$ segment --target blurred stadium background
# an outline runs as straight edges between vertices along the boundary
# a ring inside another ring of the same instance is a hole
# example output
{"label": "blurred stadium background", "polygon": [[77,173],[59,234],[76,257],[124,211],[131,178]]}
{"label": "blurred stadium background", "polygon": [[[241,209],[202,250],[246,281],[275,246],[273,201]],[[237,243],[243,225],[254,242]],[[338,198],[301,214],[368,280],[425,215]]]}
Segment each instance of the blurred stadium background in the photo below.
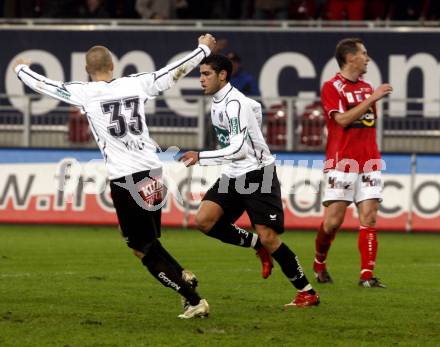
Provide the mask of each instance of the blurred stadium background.
{"label": "blurred stadium background", "polygon": [[[11,65],[19,55],[32,58],[34,69],[56,80],[88,80],[84,68],[84,56],[88,48],[96,44],[107,45],[115,55],[116,77],[142,71],[154,71],[193,48],[198,34],[212,32],[218,39],[218,53],[232,54],[240,61],[242,72],[255,83],[244,91],[262,102],[264,113],[263,131],[270,146],[280,161],[288,228],[315,228],[323,213],[320,201],[321,185],[319,160],[323,159],[326,136],[319,96],[320,85],[338,70],[332,55],[336,41],[347,36],[359,36],[364,39],[372,59],[367,76],[375,85],[388,81],[395,87],[391,97],[379,103],[378,141],[387,166],[384,177],[385,199],[380,211],[379,228],[412,231],[440,231],[440,91],[438,1],[363,1],[359,0],[299,1],[105,1],[99,0],[42,1],[1,1],[0,36],[3,44],[0,62],[3,72],[0,82],[0,146],[2,170],[0,176],[0,221],[19,223],[93,223],[114,224],[115,220],[108,194],[101,185],[93,191],[92,185],[102,181],[101,165],[96,162],[100,157],[85,120],[77,110],[53,100],[36,95],[24,87],[12,72]],[[165,153],[170,146],[200,149],[214,146],[214,139],[208,119],[209,99],[201,95],[197,71],[193,72],[173,89],[147,104],[147,122],[153,138]],[[182,169],[166,154],[164,158],[170,168],[177,190],[183,197],[183,203],[173,198],[164,211],[164,224],[171,226],[191,226],[193,214],[202,195],[218,173],[211,168],[200,173]],[[60,193],[58,178],[78,171],[69,192]],[[353,210],[344,228],[356,228],[356,216]]]}

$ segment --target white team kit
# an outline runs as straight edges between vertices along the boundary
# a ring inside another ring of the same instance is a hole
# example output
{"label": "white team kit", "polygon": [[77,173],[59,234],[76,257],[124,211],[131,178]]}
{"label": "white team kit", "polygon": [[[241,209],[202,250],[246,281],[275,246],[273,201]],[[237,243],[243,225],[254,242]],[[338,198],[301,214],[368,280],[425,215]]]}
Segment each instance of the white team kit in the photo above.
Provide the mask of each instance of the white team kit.
{"label": "white team kit", "polygon": [[[216,150],[199,152],[199,165],[217,165],[224,164],[222,168],[222,175],[206,193],[203,200],[212,201],[221,207],[228,222],[233,223],[246,211],[253,225],[267,225],[279,234],[284,233],[284,214],[282,204],[280,186],[276,172],[275,159],[271,154],[261,131],[262,117],[261,104],[247,97],[228,83],[213,95],[211,110],[211,120],[217,136],[218,143],[222,148]],[[243,187],[258,187],[248,190]],[[225,175],[228,179],[224,180]]]}
{"label": "white team kit", "polygon": [[[189,280],[183,277],[183,267],[163,247],[159,241],[161,234],[161,203],[163,199],[163,185],[161,181],[162,165],[156,153],[157,149],[154,141],[150,138],[145,116],[144,103],[171,87],[181,78],[187,74],[212,52],[207,45],[199,44],[198,48],[183,58],[155,72],[134,74],[129,76],[107,81],[65,83],[51,80],[34,72],[26,64],[19,64],[15,68],[18,78],[28,86],[36,91],[81,108],[88,119],[92,132],[105,160],[110,182],[110,191],[122,234],[128,247],[135,250],[134,254],[141,259],[142,263],[155,278],[163,285],[171,288],[183,296],[184,313],[177,317],[186,319],[209,314],[209,304],[197,294],[194,283],[195,275],[188,272]],[[201,42],[215,43],[215,38],[209,38]],[[110,76],[111,70],[105,70],[105,76]]]}
{"label": "white team kit", "polygon": [[199,165],[214,165],[227,164],[223,166],[223,174],[231,178],[235,178],[242,176],[251,171],[260,169],[274,163],[275,159],[271,154],[262,134],[261,129],[262,116],[261,105],[257,102],[247,97],[235,88],[228,82],[223,88],[213,95],[211,110],[211,120],[216,133],[217,139],[221,149],[210,151],[203,151],[199,153]]}
{"label": "white team kit", "polygon": [[199,64],[201,60],[210,54],[210,49],[205,45],[201,44],[195,50],[181,59],[155,72],[134,74],[107,82],[103,81],[95,82],[75,82],[65,83],[51,80],[33,71],[26,65],[18,65],[15,70],[21,81],[34,90],[72,105],[80,107],[87,117],[96,141],[105,160],[109,178],[114,179],[129,175],[138,172],[163,167],[156,153],[156,144],[151,139],[146,125],[144,103],[156,97],[159,93],[172,87],[179,79],[187,74]]}

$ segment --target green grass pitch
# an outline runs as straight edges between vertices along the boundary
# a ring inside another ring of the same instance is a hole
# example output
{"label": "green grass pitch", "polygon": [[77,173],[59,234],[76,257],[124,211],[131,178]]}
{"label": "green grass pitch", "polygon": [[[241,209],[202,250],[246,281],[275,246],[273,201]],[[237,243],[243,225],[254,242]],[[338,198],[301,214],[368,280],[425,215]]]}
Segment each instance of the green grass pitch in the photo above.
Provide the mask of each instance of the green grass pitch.
{"label": "green grass pitch", "polygon": [[376,274],[388,285],[388,289],[364,289],[357,287],[359,261],[356,233],[339,233],[330,254],[329,269],[335,282],[331,285],[316,285],[311,272],[315,232],[287,232],[281,237],[299,256],[307,275],[321,295],[321,305],[313,308],[284,310],[282,306],[293,298],[294,291],[277,266],[268,281],[261,278],[259,262],[252,251],[220,243],[195,231],[181,230],[164,230],[161,241],[183,265],[198,274],[200,292],[211,305],[210,318],[183,321],[176,318],[181,311],[179,296],[175,292],[159,285],[126,247],[115,228],[44,226],[0,226],[0,346],[39,347],[47,346],[70,347],[101,346],[316,346],[440,346],[440,235],[379,234],[379,254]]}

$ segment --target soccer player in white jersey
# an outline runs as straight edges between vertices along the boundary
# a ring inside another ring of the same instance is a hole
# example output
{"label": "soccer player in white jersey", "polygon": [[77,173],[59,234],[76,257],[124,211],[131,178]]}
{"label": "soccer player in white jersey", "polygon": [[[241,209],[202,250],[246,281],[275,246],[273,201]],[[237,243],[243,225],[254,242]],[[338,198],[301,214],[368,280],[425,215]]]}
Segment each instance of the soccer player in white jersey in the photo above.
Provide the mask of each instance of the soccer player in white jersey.
{"label": "soccer player in white jersey", "polygon": [[[205,94],[212,95],[211,119],[221,148],[217,150],[196,152],[191,150],[183,154],[179,160],[190,166],[198,163],[202,165],[217,165],[224,164],[221,176],[205,195],[196,216],[196,222],[199,229],[206,234],[227,243],[241,246],[267,250],[279,264],[283,272],[294,287],[298,290],[295,298],[285,306],[302,307],[319,305],[319,297],[307,279],[297,257],[279,237],[284,231],[284,216],[281,197],[280,185],[276,174],[275,159],[271,154],[260,129],[262,119],[261,104],[245,96],[229,83],[233,66],[229,59],[221,55],[211,55],[203,60],[200,65],[200,81]],[[258,235],[246,231],[233,224],[245,210],[248,215]]]}
{"label": "soccer player in white jersey", "polygon": [[157,71],[150,73],[141,73],[115,79],[113,77],[113,64],[111,54],[107,48],[102,46],[94,46],[86,54],[86,68],[92,82],[76,82],[64,83],[51,80],[31,70],[27,59],[18,59],[13,69],[21,81],[34,90],[81,108],[87,117],[96,141],[105,160],[110,182],[111,194],[122,234],[128,245],[149,271],[161,284],[174,290],[181,294],[185,312],[178,317],[183,319],[209,315],[209,305],[195,290],[197,282],[193,274],[185,270],[162,246],[158,239],[161,233],[161,207],[164,189],[162,182],[162,164],[157,155],[155,143],[150,138],[145,119],[144,103],[170,88],[180,79],[196,67],[204,57],[208,57],[215,45],[215,38],[209,34],[199,36],[197,48],[185,57]]}

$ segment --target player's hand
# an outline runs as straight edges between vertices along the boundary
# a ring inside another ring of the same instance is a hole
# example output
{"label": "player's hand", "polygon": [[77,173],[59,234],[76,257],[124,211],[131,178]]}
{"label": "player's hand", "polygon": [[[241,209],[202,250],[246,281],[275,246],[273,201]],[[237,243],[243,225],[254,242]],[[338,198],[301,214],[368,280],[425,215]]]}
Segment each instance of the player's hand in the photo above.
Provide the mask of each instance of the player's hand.
{"label": "player's hand", "polygon": [[389,84],[382,84],[375,90],[372,96],[375,101],[379,100],[384,97],[392,93],[393,89],[391,85]]}
{"label": "player's hand", "polygon": [[216,41],[214,37],[210,34],[208,33],[204,35],[201,35],[198,39],[199,44],[203,44],[209,47],[211,51],[213,51],[216,45]]}
{"label": "player's hand", "polygon": [[184,163],[186,167],[188,167],[196,164],[199,160],[199,153],[195,151],[187,151],[189,152],[185,152],[179,159],[179,161]]}
{"label": "player's hand", "polygon": [[18,58],[13,65],[13,67],[12,67],[15,72],[15,68],[19,65],[23,65],[21,64],[29,66],[31,65],[31,60],[26,58]]}

